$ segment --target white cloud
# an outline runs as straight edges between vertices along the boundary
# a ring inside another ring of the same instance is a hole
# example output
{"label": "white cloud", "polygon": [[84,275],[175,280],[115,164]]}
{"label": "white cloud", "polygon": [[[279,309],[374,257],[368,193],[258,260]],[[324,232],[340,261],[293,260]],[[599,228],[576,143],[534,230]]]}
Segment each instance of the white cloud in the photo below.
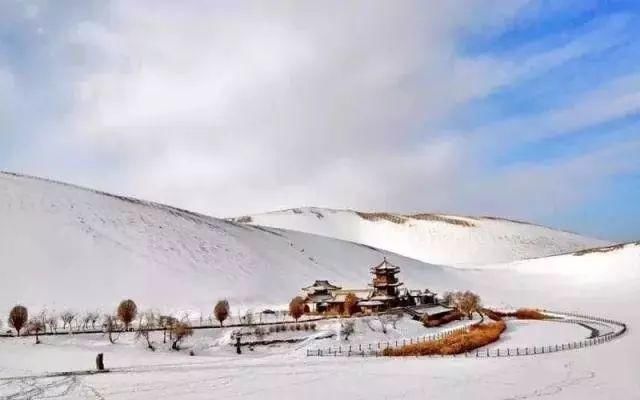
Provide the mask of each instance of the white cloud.
{"label": "white cloud", "polygon": [[[484,138],[492,145],[502,142],[500,134],[523,124],[517,121],[475,131],[468,135],[455,133],[445,136],[433,127],[450,120],[460,105],[609,45],[608,28],[553,48],[536,48],[523,55],[460,55],[459,41],[465,33],[492,34],[517,16],[525,1],[369,2],[337,2],[223,3],[201,2],[194,8],[181,3],[113,1],[97,18],[70,25],[53,46],[69,57],[63,66],[73,91],[71,107],[49,135],[32,149],[32,162],[25,169],[92,186],[225,216],[292,206],[308,205],[397,210],[440,210],[507,213],[518,216],[529,211],[525,206],[508,207],[509,192],[522,189],[522,178],[531,178],[540,196],[551,193],[575,176],[555,173],[566,165],[538,169],[534,164],[491,177],[487,176],[486,161],[491,155],[480,152]],[[526,132],[552,124],[563,129],[600,121],[593,112],[588,119],[573,118],[585,109],[566,110],[538,117]],[[600,110],[603,119],[620,115],[614,110],[633,109],[636,97],[619,96],[606,114],[595,93],[592,106],[586,98],[584,108]],[[478,188],[479,182],[494,189],[489,195]]]}

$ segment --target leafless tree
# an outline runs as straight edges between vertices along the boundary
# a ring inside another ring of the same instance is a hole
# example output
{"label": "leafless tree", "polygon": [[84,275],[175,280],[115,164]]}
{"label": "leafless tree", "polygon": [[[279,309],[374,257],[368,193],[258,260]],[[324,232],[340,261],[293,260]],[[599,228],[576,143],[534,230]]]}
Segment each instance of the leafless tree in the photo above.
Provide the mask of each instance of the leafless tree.
{"label": "leafless tree", "polygon": [[31,334],[35,334],[35,344],[40,344],[39,335],[39,334],[43,332],[45,328],[45,326],[39,318],[32,318],[28,323],[26,327],[26,331]]}
{"label": "leafless tree", "polygon": [[156,327],[157,319],[156,315],[152,311],[148,311],[144,313],[141,313],[141,317],[136,331],[136,339],[138,340],[142,338],[146,341],[148,349],[155,351],[155,347],[150,339],[150,331]]}
{"label": "leafless tree", "polygon": [[60,317],[63,322],[63,329],[67,329],[67,325],[69,328],[69,332],[71,332],[71,325],[72,321],[76,318],[76,313],[70,310],[65,310],[60,316]]}
{"label": "leafless tree", "polygon": [[58,321],[58,317],[57,314],[53,313],[48,314],[45,322],[48,327],[50,332],[55,333],[57,332]]}
{"label": "leafless tree", "polygon": [[89,313],[88,314],[89,322],[91,323],[91,327],[95,330],[95,325],[98,320],[100,317],[99,313],[97,312],[91,312]]}
{"label": "leafless tree", "polygon": [[480,297],[476,294],[470,291],[461,292],[447,293],[449,296],[449,305],[454,307],[461,313],[465,315],[470,319],[471,319],[474,312],[480,313],[481,303]]}
{"label": "leafless tree", "polygon": [[228,318],[230,311],[230,309],[229,304],[227,300],[221,300],[219,301],[218,301],[214,308],[214,313],[215,317],[219,322],[221,327],[222,325],[223,327],[223,322]]}
{"label": "leafless tree", "polygon": [[173,325],[171,330],[173,335],[172,349],[178,351],[180,350],[180,344],[184,338],[188,337],[193,335],[193,330],[191,326],[188,322],[178,322]]}
{"label": "leafless tree", "polygon": [[[117,319],[114,315],[106,314],[103,319],[104,321],[104,329],[108,336],[109,341],[113,344],[115,344],[119,338],[120,334],[120,330],[118,328],[117,323]],[[117,336],[114,336],[114,332],[118,332]]]}
{"label": "leafless tree", "polygon": [[17,332],[17,336],[20,336],[20,331],[28,321],[28,313],[27,308],[21,305],[17,305],[12,308],[10,312],[8,321],[10,326],[14,328]]}
{"label": "leafless tree", "polygon": [[344,337],[344,340],[348,341],[350,336],[355,332],[355,325],[353,321],[345,321],[341,322],[340,330],[340,334],[343,339]]}
{"label": "leafless tree", "polygon": [[250,309],[246,311],[245,314],[241,319],[245,325],[250,326],[252,326],[254,323],[254,319],[253,310]]}
{"label": "leafless tree", "polygon": [[136,318],[137,314],[137,306],[135,302],[131,299],[127,299],[122,301],[119,305],[117,311],[117,315],[119,319],[123,322],[125,326],[125,330],[129,331],[129,327],[132,321]]}
{"label": "leafless tree", "polygon": [[170,333],[170,340],[172,340],[172,327],[178,322],[174,317],[167,315],[160,315],[157,320],[157,324],[162,328],[163,328],[163,343],[166,343],[166,335],[168,329]]}
{"label": "leafless tree", "polygon": [[290,315],[295,319],[296,323],[300,317],[304,314],[304,307],[305,303],[303,298],[299,296],[293,298],[289,304],[289,311]]}

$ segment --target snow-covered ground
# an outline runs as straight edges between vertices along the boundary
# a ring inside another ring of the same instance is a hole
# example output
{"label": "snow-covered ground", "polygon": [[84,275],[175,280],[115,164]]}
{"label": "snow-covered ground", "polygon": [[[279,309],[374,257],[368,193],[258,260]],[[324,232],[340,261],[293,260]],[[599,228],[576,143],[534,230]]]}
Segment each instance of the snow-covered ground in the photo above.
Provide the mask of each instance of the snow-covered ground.
{"label": "snow-covered ground", "polygon": [[474,217],[434,214],[420,214],[412,216],[396,214],[384,214],[378,215],[362,213],[350,210],[339,210],[306,207],[241,217],[233,220],[254,225],[274,227],[311,233],[369,245],[429,263],[465,267],[477,267],[483,265],[568,253],[587,248],[605,246],[608,242],[524,222],[488,217]]}
{"label": "snow-covered ground", "polygon": [[[640,325],[640,245],[632,244],[604,253],[558,256],[464,270],[430,265],[365,246],[307,234],[239,225],[154,204],[138,202],[28,178],[0,175],[0,311],[3,315],[17,301],[36,309],[40,307],[110,310],[123,297],[135,298],[141,308],[209,310],[218,298],[230,297],[232,308],[283,305],[302,287],[317,279],[329,279],[345,286],[362,287],[369,280],[368,267],[386,255],[402,268],[400,276],[410,287],[429,287],[435,289],[470,289],[480,293],[486,305],[501,307],[535,306],[562,311],[574,311],[625,321],[630,332],[609,343],[578,350],[518,358],[411,358],[405,359],[325,357],[306,357],[305,348],[316,345],[314,341],[244,352],[239,357],[227,343],[229,330],[201,330],[185,344],[195,350],[195,356],[160,348],[154,353],[125,335],[113,346],[101,334],[43,337],[41,346],[32,344],[33,338],[0,338],[0,376],[13,378],[0,380],[0,397],[13,399],[53,397],[62,398],[135,399],[180,398],[189,399],[324,399],[328,397],[396,399],[432,398],[517,399],[542,398],[565,399],[639,399],[640,348],[635,328]],[[579,334],[578,340],[589,334],[583,327],[567,324],[540,322],[513,322],[504,339],[512,345],[554,343]],[[104,352],[107,365],[113,372],[101,375],[43,378],[15,377],[50,372],[92,368],[97,352]],[[422,328],[418,325],[402,327],[401,335],[411,335]]]}

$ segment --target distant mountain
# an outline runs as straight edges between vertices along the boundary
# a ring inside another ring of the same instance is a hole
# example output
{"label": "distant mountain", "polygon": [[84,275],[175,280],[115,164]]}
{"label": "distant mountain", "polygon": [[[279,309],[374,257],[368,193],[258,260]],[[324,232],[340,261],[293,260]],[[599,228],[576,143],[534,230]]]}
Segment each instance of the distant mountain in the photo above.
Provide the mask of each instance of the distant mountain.
{"label": "distant mountain", "polygon": [[233,218],[234,222],[294,230],[350,241],[384,249],[429,263],[462,267],[514,261],[572,252],[612,244],[608,242],[525,222],[493,217],[474,217],[439,214],[420,214],[406,215],[391,213],[368,213],[349,210],[339,210],[306,207]]}
{"label": "distant mountain", "polygon": [[455,270],[430,265],[366,246],[304,233],[238,224],[155,203],[117,196],[36,178],[0,172],[0,315],[17,302],[37,308],[89,310],[94,308],[108,311],[122,298],[134,298],[141,308],[155,307],[210,312],[215,300],[227,297],[234,307],[285,304],[305,286],[317,279],[328,279],[345,287],[365,287],[370,280],[369,267],[380,262],[385,255],[402,267],[402,279],[409,285],[423,288],[427,283],[434,289],[457,287],[460,282]]}

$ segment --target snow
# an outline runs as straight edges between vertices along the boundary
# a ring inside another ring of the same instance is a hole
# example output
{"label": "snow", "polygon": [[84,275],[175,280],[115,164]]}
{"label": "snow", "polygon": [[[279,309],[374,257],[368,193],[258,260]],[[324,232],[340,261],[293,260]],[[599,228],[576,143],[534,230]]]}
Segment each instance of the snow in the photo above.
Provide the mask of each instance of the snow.
{"label": "snow", "polygon": [[[365,244],[429,263],[462,267],[478,267],[485,264],[505,262],[568,253],[583,249],[608,245],[609,242],[590,238],[533,224],[488,217],[466,217],[436,214],[432,214],[437,220],[418,219],[391,213],[392,217],[401,218],[405,222],[397,223],[384,219],[372,220],[363,218],[356,211],[306,207],[260,214],[250,216],[250,224],[294,230]],[[446,222],[447,220],[462,221],[463,225]],[[235,219],[239,221],[247,221],[245,217]]]}
{"label": "snow", "polygon": [[[573,311],[627,322],[630,331],[612,342],[583,349],[526,357],[500,358],[404,358],[306,357],[306,349],[325,343],[338,344],[338,339],[309,340],[297,344],[255,348],[238,356],[229,344],[230,329],[198,330],[185,344],[185,351],[173,352],[162,346],[152,353],[126,333],[114,346],[101,334],[42,337],[43,345],[33,345],[33,338],[0,338],[0,398],[56,398],[143,399],[171,398],[198,399],[315,399],[338,398],[361,399],[467,398],[482,399],[638,399],[640,358],[636,327],[640,325],[640,245],[632,244],[606,253],[572,254],[463,269],[436,266],[363,245],[304,233],[240,225],[151,203],[138,202],[50,182],[5,174],[0,176],[0,311],[4,316],[10,306],[20,301],[34,311],[40,307],[111,310],[122,297],[133,297],[142,309],[191,310],[208,314],[218,298],[229,297],[232,309],[281,305],[318,278],[345,287],[364,287],[370,278],[368,270],[385,256],[402,269],[399,276],[410,288],[469,289],[478,292],[486,305],[507,308],[530,306],[562,311]],[[501,346],[538,345],[584,339],[590,332],[575,324],[512,320]],[[423,327],[406,319],[389,335],[371,330],[360,321],[352,340],[356,343],[421,334]],[[95,355],[103,351],[109,374],[42,378],[21,376],[93,368]],[[335,330],[336,321],[326,321],[317,333]],[[496,246],[497,259],[506,255]],[[562,238],[550,246],[563,247]]]}

